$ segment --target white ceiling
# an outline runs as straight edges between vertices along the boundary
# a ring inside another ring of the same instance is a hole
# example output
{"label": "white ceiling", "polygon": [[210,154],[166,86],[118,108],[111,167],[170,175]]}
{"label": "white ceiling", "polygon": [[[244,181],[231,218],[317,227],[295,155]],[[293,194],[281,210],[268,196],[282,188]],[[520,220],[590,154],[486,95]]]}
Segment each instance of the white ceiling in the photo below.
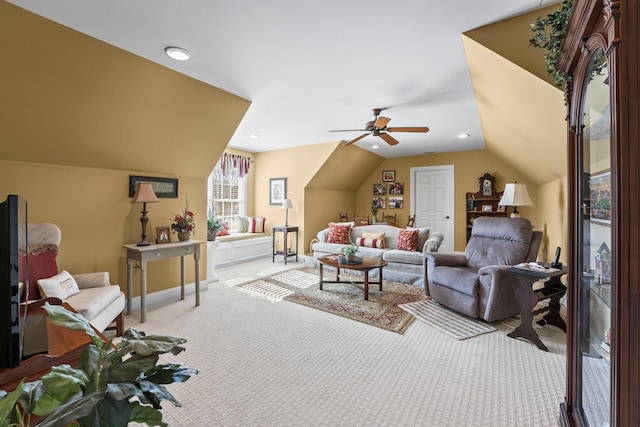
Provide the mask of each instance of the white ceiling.
{"label": "white ceiling", "polygon": [[[369,136],[355,144],[385,157],[399,157],[426,153],[484,148],[481,126],[468,73],[461,37],[463,32],[552,4],[558,0],[459,0],[445,1],[423,0],[398,0],[394,2],[375,0],[329,0],[310,2],[295,0],[109,0],[8,0],[14,4],[81,32],[249,100],[253,102],[230,142],[231,147],[256,152],[338,140],[351,140],[363,132],[329,133],[333,129],[362,129],[372,117],[372,108],[386,108],[382,115],[392,119],[388,126],[429,126],[428,134],[392,133],[401,143],[392,147],[377,137]],[[177,62],[164,55],[165,46],[181,46],[194,55],[189,62]],[[471,136],[463,140],[456,137],[461,132]],[[381,146],[377,151],[370,148],[375,142]],[[259,134],[259,139],[250,139],[251,134]]]}

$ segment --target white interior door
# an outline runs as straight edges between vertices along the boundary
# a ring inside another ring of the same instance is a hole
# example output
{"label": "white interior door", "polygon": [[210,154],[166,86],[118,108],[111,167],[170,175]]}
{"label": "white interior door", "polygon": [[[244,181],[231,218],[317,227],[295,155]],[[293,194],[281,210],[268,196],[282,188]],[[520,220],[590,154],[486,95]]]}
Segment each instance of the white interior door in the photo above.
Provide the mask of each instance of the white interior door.
{"label": "white interior door", "polygon": [[454,213],[454,165],[441,165],[443,166],[421,167],[411,168],[411,192],[410,205],[411,213],[416,215],[415,227],[427,227],[431,230],[443,233],[444,239],[439,249],[440,252],[452,252],[454,248],[454,226],[455,222]]}

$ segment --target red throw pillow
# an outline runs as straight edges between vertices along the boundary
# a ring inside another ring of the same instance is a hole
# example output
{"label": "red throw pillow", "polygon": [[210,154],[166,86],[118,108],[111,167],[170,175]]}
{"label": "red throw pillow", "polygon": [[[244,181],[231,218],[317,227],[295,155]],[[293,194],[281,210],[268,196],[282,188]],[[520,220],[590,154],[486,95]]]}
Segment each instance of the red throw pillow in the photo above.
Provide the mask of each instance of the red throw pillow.
{"label": "red throw pillow", "polygon": [[25,257],[28,257],[28,296],[29,300],[41,299],[41,296],[38,287],[37,280],[52,277],[58,273],[56,260],[57,248],[55,245],[45,245],[45,246],[34,248],[27,254],[21,250],[19,254],[19,281],[24,283],[26,281],[24,275]]}
{"label": "red throw pillow", "polygon": [[397,249],[409,251],[416,251],[419,232],[416,228],[415,230],[401,230],[397,242]]}
{"label": "red throw pillow", "polygon": [[351,224],[339,224],[329,223],[329,233],[327,241],[329,243],[349,244],[350,242],[349,233],[351,228]]}

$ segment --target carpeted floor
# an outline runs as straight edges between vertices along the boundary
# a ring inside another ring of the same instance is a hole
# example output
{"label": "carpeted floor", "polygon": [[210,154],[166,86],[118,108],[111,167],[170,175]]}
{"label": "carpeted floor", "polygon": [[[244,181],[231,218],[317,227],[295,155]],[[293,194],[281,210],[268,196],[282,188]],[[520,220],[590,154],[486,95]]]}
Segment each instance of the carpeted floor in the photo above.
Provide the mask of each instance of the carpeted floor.
{"label": "carpeted floor", "polygon": [[139,324],[138,312],[126,317],[126,324],[148,333],[169,334],[187,338],[186,351],[176,357],[168,356],[166,361],[183,362],[199,370],[200,374],[185,383],[168,385],[169,389],[185,406],[178,408],[164,402],[164,419],[172,426],[403,426],[545,427],[558,425],[559,404],[563,400],[565,387],[565,333],[554,327],[536,328],[550,351],[544,352],[528,342],[505,336],[515,324],[496,324],[498,331],[465,340],[456,340],[425,324],[414,320],[403,336],[298,304],[284,303],[275,304],[263,299],[249,297],[224,281],[262,277],[282,268],[282,264],[272,264],[268,262],[254,267],[242,265],[236,270],[221,269],[217,272],[222,280],[201,293],[201,307],[194,307],[192,298],[149,307],[146,324]]}

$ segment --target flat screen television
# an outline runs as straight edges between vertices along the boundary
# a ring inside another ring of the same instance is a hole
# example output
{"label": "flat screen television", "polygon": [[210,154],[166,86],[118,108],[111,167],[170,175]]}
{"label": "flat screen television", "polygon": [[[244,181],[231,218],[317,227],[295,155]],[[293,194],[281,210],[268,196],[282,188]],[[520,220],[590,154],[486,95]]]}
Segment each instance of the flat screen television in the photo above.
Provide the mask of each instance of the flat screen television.
{"label": "flat screen television", "polygon": [[[26,261],[19,266],[19,250],[20,242],[27,247],[27,204],[24,199],[16,195],[9,195],[5,201],[0,204],[0,344],[0,368],[12,368],[20,365],[22,358],[20,295],[19,276],[28,277],[27,270],[28,266]],[[24,268],[25,272],[19,272],[19,268]],[[25,282],[24,289],[29,285]]]}

